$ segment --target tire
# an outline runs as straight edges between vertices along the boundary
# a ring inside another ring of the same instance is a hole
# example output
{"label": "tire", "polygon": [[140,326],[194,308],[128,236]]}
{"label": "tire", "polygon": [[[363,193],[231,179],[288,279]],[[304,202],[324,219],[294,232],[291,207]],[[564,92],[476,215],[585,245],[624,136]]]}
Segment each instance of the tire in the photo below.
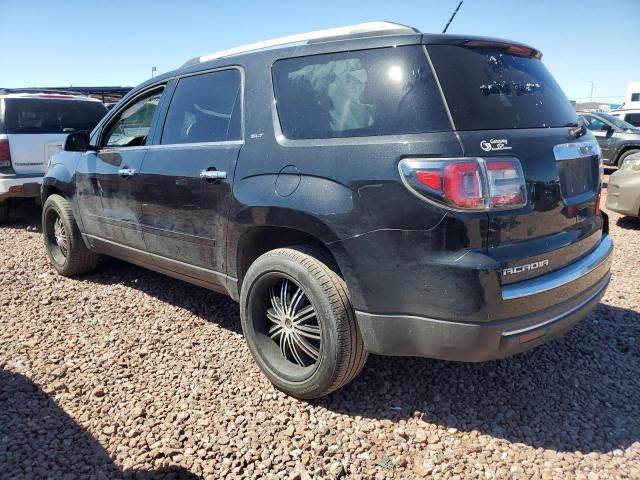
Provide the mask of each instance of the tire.
{"label": "tire", "polygon": [[640,149],[630,149],[632,150],[628,150],[625,152],[619,157],[617,166],[620,168],[628,157],[633,154],[640,153]]}
{"label": "tire", "polygon": [[[328,394],[344,386],[356,377],[365,365],[368,355],[357,326],[345,282],[324,258],[322,254],[304,246],[281,248],[262,254],[249,268],[242,285],[240,302],[242,327],[250,351],[261,370],[277,388],[294,397],[302,399],[314,399]],[[288,315],[283,306],[290,307]]]}
{"label": "tire", "polygon": [[42,223],[44,242],[49,257],[54,268],[63,276],[72,276],[92,271],[96,267],[99,256],[88,250],[82,238],[74,217],[68,200],[56,193],[47,198],[43,208]]}
{"label": "tire", "polygon": [[0,225],[4,224],[9,220],[10,208],[10,200],[3,200],[5,201],[0,201]]}

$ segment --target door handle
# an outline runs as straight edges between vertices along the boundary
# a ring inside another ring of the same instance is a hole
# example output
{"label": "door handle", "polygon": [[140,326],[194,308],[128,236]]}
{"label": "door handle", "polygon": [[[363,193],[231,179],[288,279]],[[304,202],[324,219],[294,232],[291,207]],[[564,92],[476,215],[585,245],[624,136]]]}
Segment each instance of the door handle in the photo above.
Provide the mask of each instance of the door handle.
{"label": "door handle", "polygon": [[125,168],[118,170],[118,174],[123,177],[130,177],[134,175],[136,171],[135,169]]}
{"label": "door handle", "polygon": [[227,172],[214,170],[202,170],[199,175],[201,179],[207,180],[215,180],[226,179],[227,177]]}

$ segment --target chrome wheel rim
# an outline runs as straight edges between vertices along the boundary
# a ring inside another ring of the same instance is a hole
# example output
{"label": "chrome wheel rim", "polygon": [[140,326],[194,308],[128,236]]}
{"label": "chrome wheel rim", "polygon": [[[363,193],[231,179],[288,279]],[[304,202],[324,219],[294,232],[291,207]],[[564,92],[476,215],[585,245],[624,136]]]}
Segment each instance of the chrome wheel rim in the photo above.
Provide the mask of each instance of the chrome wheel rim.
{"label": "chrome wheel rim", "polygon": [[62,255],[66,257],[68,250],[68,242],[64,225],[59,215],[54,222],[54,238],[56,243],[59,248]]}
{"label": "chrome wheel rim", "polygon": [[300,367],[308,367],[317,363],[320,357],[322,337],[322,331],[315,309],[304,292],[303,288],[288,278],[283,278],[271,287],[265,311],[268,321],[268,336],[279,346],[281,357]]}

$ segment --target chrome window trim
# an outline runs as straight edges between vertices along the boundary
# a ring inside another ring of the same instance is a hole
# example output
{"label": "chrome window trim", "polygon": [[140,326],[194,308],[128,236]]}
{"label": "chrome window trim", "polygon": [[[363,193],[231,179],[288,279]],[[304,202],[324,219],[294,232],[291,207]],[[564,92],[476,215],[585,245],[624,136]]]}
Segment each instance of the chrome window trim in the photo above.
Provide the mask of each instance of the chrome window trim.
{"label": "chrome window trim", "polygon": [[590,253],[583,258],[574,263],[555,271],[545,274],[541,276],[519,282],[506,285],[502,287],[502,299],[506,301],[530,296],[545,292],[562,286],[572,282],[590,273],[607,261],[613,249],[613,244],[609,235],[603,235],[600,244]]}

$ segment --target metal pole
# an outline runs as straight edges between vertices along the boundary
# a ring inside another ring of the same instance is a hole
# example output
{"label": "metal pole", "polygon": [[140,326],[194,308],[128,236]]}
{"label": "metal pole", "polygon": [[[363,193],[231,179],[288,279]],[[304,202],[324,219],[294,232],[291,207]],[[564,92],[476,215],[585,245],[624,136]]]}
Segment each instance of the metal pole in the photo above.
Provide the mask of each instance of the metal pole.
{"label": "metal pole", "polygon": [[154,65],[151,70],[151,77],[153,78],[155,75],[156,71],[156,67]]}
{"label": "metal pole", "polygon": [[593,97],[594,83],[593,81],[589,81],[591,85],[590,98],[590,102],[593,102]]}
{"label": "metal pole", "polygon": [[463,0],[461,0],[452,15],[445,27],[442,33],[445,34],[449,26],[452,22],[454,18],[458,12],[463,2]]}

